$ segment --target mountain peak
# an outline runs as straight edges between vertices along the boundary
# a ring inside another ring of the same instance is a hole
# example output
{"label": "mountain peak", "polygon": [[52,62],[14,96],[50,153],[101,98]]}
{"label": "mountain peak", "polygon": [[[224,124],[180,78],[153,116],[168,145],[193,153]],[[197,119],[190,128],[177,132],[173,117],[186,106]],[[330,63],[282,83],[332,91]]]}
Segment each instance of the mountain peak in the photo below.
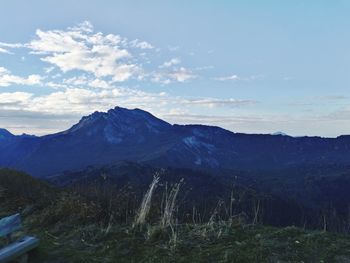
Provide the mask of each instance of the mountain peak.
{"label": "mountain peak", "polygon": [[111,109],[107,111],[107,113],[108,117],[112,117],[113,118],[117,117],[119,119],[123,118],[138,121],[145,121],[151,123],[149,124],[164,125],[170,125],[170,124],[156,117],[150,113],[144,110],[138,108],[132,109],[123,108],[118,106],[117,106],[113,109]]}
{"label": "mountain peak", "polygon": [[106,112],[102,112],[96,111],[88,116],[84,116],[78,123],[74,125],[68,130],[64,133],[70,133],[85,129],[89,130],[93,129],[95,130],[99,127],[109,131],[114,130],[133,132],[135,132],[135,130],[146,129],[153,132],[158,132],[163,129],[171,126],[170,124],[156,117],[150,113],[146,111],[137,108],[131,109],[123,108],[118,106],[112,109],[111,109]]}
{"label": "mountain peak", "polygon": [[12,134],[12,133],[5,129],[1,128],[0,129],[0,139],[4,139],[6,138],[13,137],[16,136]]}
{"label": "mountain peak", "polygon": [[289,135],[283,132],[279,131],[274,133],[270,134],[272,135],[274,135],[277,136],[275,135],[280,136],[289,136]]}

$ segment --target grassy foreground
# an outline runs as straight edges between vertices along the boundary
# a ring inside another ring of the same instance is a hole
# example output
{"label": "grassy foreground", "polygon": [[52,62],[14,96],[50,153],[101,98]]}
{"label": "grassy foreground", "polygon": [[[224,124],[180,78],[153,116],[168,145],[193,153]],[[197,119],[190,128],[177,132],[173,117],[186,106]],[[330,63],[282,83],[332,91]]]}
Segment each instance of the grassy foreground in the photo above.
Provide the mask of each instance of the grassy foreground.
{"label": "grassy foreground", "polygon": [[321,232],[308,232],[294,227],[278,228],[259,226],[252,227],[226,224],[222,222],[209,225],[178,225],[174,231],[170,229],[163,229],[157,226],[146,226],[134,230],[129,226],[113,226],[106,230],[95,225],[73,226],[60,223],[48,228],[34,227],[28,227],[28,232],[35,234],[41,238],[41,244],[38,251],[32,258],[32,262],[350,262],[350,237]]}
{"label": "grassy foreground", "polygon": [[[252,225],[235,217],[228,221],[223,221],[214,217],[206,223],[177,224],[175,219],[171,224],[162,225],[159,216],[155,215],[153,221],[146,217],[146,221],[133,228],[134,218],[130,218],[129,223],[122,223],[115,219],[113,213],[108,217],[104,217],[105,209],[95,201],[66,190],[57,189],[24,174],[9,170],[0,170],[0,218],[20,211],[24,220],[24,233],[38,236],[41,242],[39,248],[30,256],[30,262],[37,263],[114,262],[245,262],[350,262],[350,236],[318,231],[307,231],[294,227],[278,228],[260,225]],[[120,204],[124,201],[119,200]]]}

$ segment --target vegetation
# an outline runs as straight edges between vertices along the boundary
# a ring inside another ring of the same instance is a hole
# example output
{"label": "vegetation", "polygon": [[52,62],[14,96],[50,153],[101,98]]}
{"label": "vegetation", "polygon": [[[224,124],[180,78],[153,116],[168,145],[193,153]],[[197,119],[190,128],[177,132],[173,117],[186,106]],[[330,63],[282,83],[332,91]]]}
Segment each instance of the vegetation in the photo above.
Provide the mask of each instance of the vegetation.
{"label": "vegetation", "polygon": [[[223,200],[210,207],[210,216],[204,216],[200,208],[192,207],[191,213],[186,209],[181,208],[182,196],[185,192],[185,182],[170,184],[163,183],[161,173],[144,192],[145,196],[139,194],[137,190],[124,186],[118,188],[108,188],[101,185],[89,185],[90,192],[82,191],[82,186],[70,188],[57,188],[19,172],[3,169],[0,173],[0,217],[20,211],[24,218],[25,232],[36,235],[41,239],[40,247],[31,257],[32,262],[239,262],[350,262],[350,237],[320,230],[308,231],[293,226],[280,228],[260,225],[261,211],[265,207],[255,199],[244,199],[242,192],[232,194],[228,204]],[[244,200],[249,200],[250,206],[238,202],[239,195]],[[245,196],[251,196],[247,192]]]}

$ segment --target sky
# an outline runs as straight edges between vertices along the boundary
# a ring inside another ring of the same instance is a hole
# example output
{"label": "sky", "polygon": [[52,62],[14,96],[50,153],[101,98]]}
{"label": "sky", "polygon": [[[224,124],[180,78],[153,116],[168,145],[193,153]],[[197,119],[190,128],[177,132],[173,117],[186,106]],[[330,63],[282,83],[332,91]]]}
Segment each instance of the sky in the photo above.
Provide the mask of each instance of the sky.
{"label": "sky", "polygon": [[96,111],[105,111],[116,106],[143,109],[171,123],[187,124],[196,123],[220,126],[235,132],[254,133],[272,133],[280,131],[293,136],[313,136],[334,137],[344,134],[350,134],[350,15],[350,1],[342,0],[325,1],[319,0],[274,1],[270,0],[212,1],[203,0],[179,1],[156,0],[142,1],[131,0],[125,1],[37,0],[27,1],[12,0],[2,2],[0,12],[0,126],[16,134],[28,134],[43,135],[68,129],[82,117]]}

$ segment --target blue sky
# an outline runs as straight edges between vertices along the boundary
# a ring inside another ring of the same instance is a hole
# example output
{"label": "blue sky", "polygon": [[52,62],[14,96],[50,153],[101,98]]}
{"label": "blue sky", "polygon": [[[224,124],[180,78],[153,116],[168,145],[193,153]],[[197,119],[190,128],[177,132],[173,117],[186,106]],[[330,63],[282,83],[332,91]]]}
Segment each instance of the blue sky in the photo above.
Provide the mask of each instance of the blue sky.
{"label": "blue sky", "polygon": [[350,49],[350,1],[344,1],[193,1],[12,1],[3,1],[0,13],[0,111],[0,126],[16,134],[29,133],[40,135],[67,129],[85,115],[97,110],[104,111],[115,106],[144,109],[172,123],[201,123],[221,126],[236,132],[257,133],[270,133],[281,131],[296,136],[304,135],[335,136],[350,133],[350,97],[349,93]]}

